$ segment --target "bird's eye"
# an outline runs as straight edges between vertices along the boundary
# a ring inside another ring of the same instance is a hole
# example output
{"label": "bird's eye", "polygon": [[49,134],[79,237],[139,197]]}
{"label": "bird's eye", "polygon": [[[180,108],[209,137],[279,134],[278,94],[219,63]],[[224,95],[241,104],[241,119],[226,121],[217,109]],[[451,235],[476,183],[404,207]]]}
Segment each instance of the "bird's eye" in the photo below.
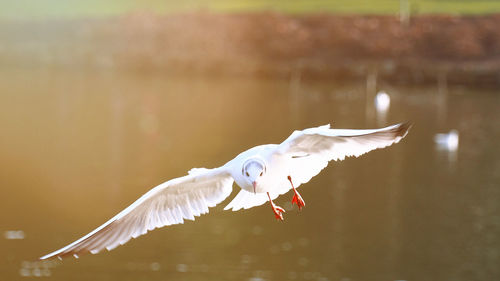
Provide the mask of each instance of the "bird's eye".
{"label": "bird's eye", "polygon": [[260,175],[261,177],[263,174],[263,172],[261,172]]}
{"label": "bird's eye", "polygon": [[249,173],[247,172],[246,171],[246,176],[249,177]]}

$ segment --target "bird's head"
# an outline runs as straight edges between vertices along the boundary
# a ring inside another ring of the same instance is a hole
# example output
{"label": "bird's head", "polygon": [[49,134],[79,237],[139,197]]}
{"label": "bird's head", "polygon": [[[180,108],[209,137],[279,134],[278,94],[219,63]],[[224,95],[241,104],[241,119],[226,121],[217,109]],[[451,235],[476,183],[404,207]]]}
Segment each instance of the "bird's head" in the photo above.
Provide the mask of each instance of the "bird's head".
{"label": "bird's head", "polygon": [[256,191],[256,187],[260,179],[266,172],[266,167],[265,163],[262,159],[256,158],[251,158],[246,161],[245,162],[242,167],[242,175],[244,176],[248,183],[252,185],[254,190],[254,194]]}

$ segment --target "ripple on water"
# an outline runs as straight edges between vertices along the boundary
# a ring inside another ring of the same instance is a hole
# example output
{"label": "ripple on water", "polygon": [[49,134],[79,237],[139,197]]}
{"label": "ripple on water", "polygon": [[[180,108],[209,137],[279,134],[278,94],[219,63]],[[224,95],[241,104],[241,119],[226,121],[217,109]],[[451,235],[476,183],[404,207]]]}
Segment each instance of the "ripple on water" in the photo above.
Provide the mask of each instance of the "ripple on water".
{"label": "ripple on water", "polygon": [[255,225],[252,229],[252,234],[257,235],[261,235],[263,232],[263,228],[261,226],[257,225]]}
{"label": "ripple on water", "polygon": [[305,257],[300,257],[298,261],[298,264],[301,266],[307,266],[309,262],[309,260]]}
{"label": "ripple on water", "polygon": [[293,271],[288,272],[288,276],[287,274],[289,280],[293,280],[297,279],[298,275],[297,272]]}
{"label": "ripple on water", "polygon": [[242,255],[241,258],[241,263],[244,264],[250,264],[252,260],[252,257],[249,255]]}
{"label": "ripple on water", "polygon": [[160,264],[158,262],[154,262],[150,264],[150,269],[153,271],[159,271],[160,269]]}
{"label": "ripple on water", "polygon": [[251,278],[259,278],[257,279],[252,279],[255,280],[264,280],[270,276],[270,271],[260,270],[257,270],[253,271],[253,277]]}
{"label": "ripple on water", "polygon": [[273,245],[270,247],[270,251],[272,254],[276,254],[280,251],[278,246],[277,245]]}
{"label": "ripple on water", "polygon": [[28,261],[24,261],[21,263],[21,267],[19,271],[19,275],[23,277],[47,277],[51,276],[51,268],[57,267],[58,263],[59,262],[53,261],[38,261],[34,262]]}
{"label": "ripple on water", "polygon": [[291,243],[289,242],[285,242],[281,244],[281,249],[284,251],[288,251],[292,250],[293,247]]}
{"label": "ripple on water", "polygon": [[8,240],[21,240],[25,238],[25,234],[23,230],[8,230],[4,232],[4,238]]}
{"label": "ripple on water", "polygon": [[186,264],[177,264],[176,266],[176,270],[179,272],[188,272],[188,265]]}
{"label": "ripple on water", "polygon": [[307,247],[309,244],[309,239],[304,237],[301,237],[300,239],[299,237],[298,244],[303,247]]}

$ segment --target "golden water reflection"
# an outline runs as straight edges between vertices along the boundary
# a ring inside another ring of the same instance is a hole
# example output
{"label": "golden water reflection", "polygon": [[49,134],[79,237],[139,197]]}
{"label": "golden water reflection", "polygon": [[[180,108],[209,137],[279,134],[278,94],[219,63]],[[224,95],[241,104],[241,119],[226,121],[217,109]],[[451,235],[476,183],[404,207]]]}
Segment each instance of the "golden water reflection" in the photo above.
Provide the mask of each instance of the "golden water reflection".
{"label": "golden water reflection", "polygon": [[[2,258],[0,264],[1,279],[16,280],[22,277],[49,277],[53,280],[426,280],[494,280],[500,278],[500,224],[499,193],[500,173],[498,141],[500,134],[498,105],[500,98],[495,91],[449,87],[444,117],[436,86],[406,87],[378,84],[391,98],[390,108],[384,117],[390,123],[411,120],[415,125],[406,139],[393,147],[331,165],[300,190],[308,206],[300,212],[290,204],[291,194],[286,194],[276,201],[287,209],[284,222],[276,221],[268,205],[234,213],[221,210],[230,199],[193,222],[156,230],[110,252],[46,263],[37,262],[36,258],[60,247],[87,233],[121,210],[154,185],[185,174],[192,167],[217,167],[244,150],[258,144],[282,142],[293,130],[330,123],[339,128],[377,127],[379,121],[368,118],[365,84],[341,84],[334,82],[302,82],[293,84],[286,80],[216,79],[168,76],[156,73],[84,72],[73,70],[36,70],[12,69],[0,71],[0,129],[0,189],[0,232],[22,231],[24,239],[1,239]],[[453,129],[460,131],[460,144],[454,164],[435,147],[433,135]]]}

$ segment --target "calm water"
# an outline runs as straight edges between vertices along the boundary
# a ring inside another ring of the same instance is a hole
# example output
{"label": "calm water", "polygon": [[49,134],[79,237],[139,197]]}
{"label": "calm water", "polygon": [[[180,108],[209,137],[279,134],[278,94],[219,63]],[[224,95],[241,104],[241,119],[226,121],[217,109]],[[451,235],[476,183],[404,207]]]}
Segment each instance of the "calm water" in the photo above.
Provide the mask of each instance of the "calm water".
{"label": "calm water", "polygon": [[[72,70],[0,70],[0,232],[0,280],[50,279],[55,280],[426,280],[500,280],[500,96],[498,91],[452,87],[398,87],[379,83],[378,87],[391,95],[391,107],[386,116],[378,116],[367,102],[365,83],[341,85],[337,81],[306,83],[267,80],[179,78],[155,73],[80,72]],[[372,152],[360,158],[331,163],[328,168],[300,189],[307,206],[300,212],[290,204],[292,193],[280,197],[276,202],[287,209],[284,222],[277,222],[268,205],[234,213],[221,210],[230,199],[193,222],[156,230],[110,252],[51,262],[35,262],[37,257],[59,248],[87,233],[121,210],[152,187],[171,178],[182,176],[192,167],[215,167],[223,164],[245,149],[259,144],[282,142],[293,130],[330,123],[337,128],[358,128],[377,127],[410,119],[415,124],[407,138],[393,147]],[[433,135],[456,129],[460,132],[459,149],[454,153],[436,149]]]}

